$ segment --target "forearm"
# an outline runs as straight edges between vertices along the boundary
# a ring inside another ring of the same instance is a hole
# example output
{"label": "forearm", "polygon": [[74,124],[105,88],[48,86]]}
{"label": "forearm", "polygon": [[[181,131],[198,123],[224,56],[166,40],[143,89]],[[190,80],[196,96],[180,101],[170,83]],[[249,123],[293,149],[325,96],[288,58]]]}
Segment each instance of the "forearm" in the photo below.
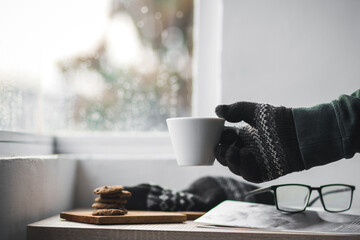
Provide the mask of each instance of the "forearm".
{"label": "forearm", "polygon": [[355,153],[360,151],[360,89],[358,91],[349,96],[345,95],[340,96],[339,99],[332,101],[331,103],[318,105],[311,108],[293,108],[293,114],[300,150],[306,169],[316,166],[326,164],[344,158],[351,158]]}
{"label": "forearm", "polygon": [[334,107],[337,118],[339,124],[339,128],[342,138],[344,149],[344,158],[351,158],[356,153],[360,152],[360,89],[349,96],[345,95],[341,96],[339,99],[332,102]]}

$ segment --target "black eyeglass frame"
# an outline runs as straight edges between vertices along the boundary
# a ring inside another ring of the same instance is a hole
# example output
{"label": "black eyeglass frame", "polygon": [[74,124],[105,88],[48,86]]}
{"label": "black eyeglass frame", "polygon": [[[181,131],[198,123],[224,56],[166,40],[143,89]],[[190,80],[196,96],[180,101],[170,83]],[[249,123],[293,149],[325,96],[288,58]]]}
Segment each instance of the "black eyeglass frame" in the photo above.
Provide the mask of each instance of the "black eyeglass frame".
{"label": "black eyeglass frame", "polygon": [[[334,213],[343,212],[344,212],[350,209],[352,204],[353,198],[353,193],[355,189],[355,186],[346,184],[331,184],[323,185],[319,187],[312,187],[308,185],[300,184],[282,184],[278,185],[274,185],[267,187],[259,188],[252,191],[246,194],[245,199],[256,194],[258,194],[269,191],[273,191],[274,193],[274,197],[275,203],[277,210],[284,212],[293,213],[297,213],[305,211],[308,206],[310,206],[320,198],[323,207],[325,211]],[[278,187],[282,187],[285,186],[300,186],[305,187],[309,189],[309,195],[308,195],[306,203],[303,209],[301,210],[294,211],[290,211],[279,208],[277,198],[277,191],[276,191]],[[323,194],[321,190],[326,187],[330,187],[331,186],[340,186],[349,187],[351,190],[351,195],[350,202],[348,208],[343,210],[337,211],[330,210],[326,208],[323,197]],[[310,202],[311,193],[314,190],[318,192],[318,196],[315,198]]]}

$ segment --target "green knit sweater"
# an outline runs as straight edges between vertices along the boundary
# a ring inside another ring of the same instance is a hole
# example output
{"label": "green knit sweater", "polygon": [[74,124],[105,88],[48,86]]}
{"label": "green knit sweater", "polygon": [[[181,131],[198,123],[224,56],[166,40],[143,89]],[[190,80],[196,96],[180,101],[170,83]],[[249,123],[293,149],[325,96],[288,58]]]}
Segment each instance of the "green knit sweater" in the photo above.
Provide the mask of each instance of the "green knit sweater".
{"label": "green knit sweater", "polygon": [[344,158],[349,158],[353,157],[355,153],[360,152],[360,89],[350,95],[341,95],[338,99],[326,104],[321,104],[311,108],[296,108],[292,109],[301,154],[306,169],[316,166],[326,164]]}

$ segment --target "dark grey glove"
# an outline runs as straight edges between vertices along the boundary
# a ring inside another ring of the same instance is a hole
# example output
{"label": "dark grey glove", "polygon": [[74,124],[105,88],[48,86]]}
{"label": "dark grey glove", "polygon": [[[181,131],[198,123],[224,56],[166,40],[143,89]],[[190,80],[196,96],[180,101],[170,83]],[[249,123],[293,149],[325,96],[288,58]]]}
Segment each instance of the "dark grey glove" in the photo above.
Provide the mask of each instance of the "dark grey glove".
{"label": "dark grey glove", "polygon": [[164,188],[158,185],[148,184],[141,184],[131,187],[125,187],[125,189],[131,192],[132,196],[129,198],[125,208],[129,210],[141,210],[164,211],[208,211],[220,203],[225,200],[231,200],[255,202],[274,205],[274,198],[272,193],[268,192],[256,195],[246,199],[246,194],[251,191],[258,188],[256,185],[247,183],[243,181],[238,181],[232,178],[226,177],[220,177],[206,176],[196,180],[186,189],[181,191],[177,191]]}
{"label": "dark grey glove", "polygon": [[244,121],[249,124],[240,128],[226,127],[222,134],[221,140],[215,151],[216,158],[223,166],[228,166],[231,171],[249,181],[258,183],[271,180],[295,171],[300,171],[305,169],[302,159],[296,134],[295,126],[291,109],[283,107],[275,107],[268,104],[262,104],[247,102],[239,102],[229,105],[219,105],[216,109],[216,114],[221,117],[230,122],[239,122]]}

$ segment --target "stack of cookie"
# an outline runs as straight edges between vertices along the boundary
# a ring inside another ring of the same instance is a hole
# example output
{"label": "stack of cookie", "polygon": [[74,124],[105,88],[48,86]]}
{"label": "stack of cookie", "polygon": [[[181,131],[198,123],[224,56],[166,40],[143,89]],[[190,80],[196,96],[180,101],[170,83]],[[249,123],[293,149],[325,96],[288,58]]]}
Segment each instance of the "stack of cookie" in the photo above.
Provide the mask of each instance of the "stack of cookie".
{"label": "stack of cookie", "polygon": [[96,210],[91,214],[94,215],[124,215],[128,212],[125,208],[125,204],[127,203],[127,199],[132,195],[129,191],[125,190],[123,186],[116,185],[112,186],[105,186],[94,189],[94,194],[101,195],[95,199],[95,203],[92,204],[92,207]]}

